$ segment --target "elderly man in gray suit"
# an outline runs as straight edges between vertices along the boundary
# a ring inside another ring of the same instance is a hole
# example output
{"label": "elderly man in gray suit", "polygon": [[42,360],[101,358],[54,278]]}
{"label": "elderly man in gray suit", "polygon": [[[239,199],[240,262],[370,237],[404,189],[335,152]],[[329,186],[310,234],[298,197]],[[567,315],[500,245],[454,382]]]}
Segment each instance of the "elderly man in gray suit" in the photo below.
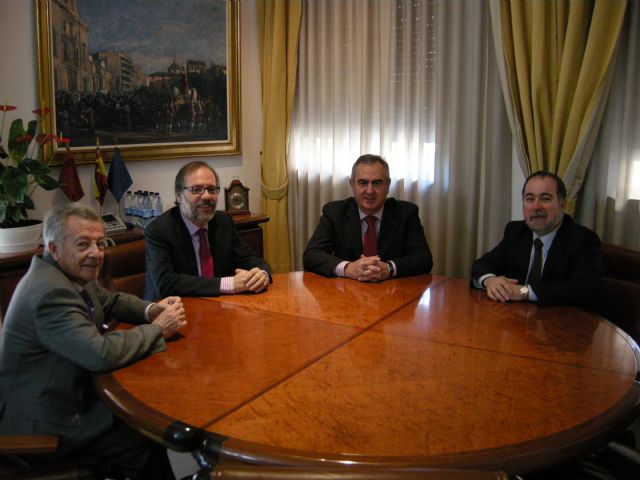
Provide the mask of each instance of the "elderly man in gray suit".
{"label": "elderly man in gray suit", "polygon": [[[112,415],[93,387],[91,373],[117,369],[167,347],[164,340],[186,324],[183,304],[179,297],[168,297],[157,303],[150,303],[124,293],[113,293],[99,286],[96,281],[104,259],[105,236],[100,217],[92,210],[77,203],[53,209],[45,216],[44,227],[45,253],[41,256],[34,256],[29,270],[19,283],[8,308],[0,341],[0,434],[46,434],[59,436],[59,449],[54,456],[83,455],[105,458],[109,478],[174,478],[165,449],[142,437]],[[114,320],[137,324],[133,329],[102,332],[102,325]],[[41,457],[27,461],[47,460]]]}

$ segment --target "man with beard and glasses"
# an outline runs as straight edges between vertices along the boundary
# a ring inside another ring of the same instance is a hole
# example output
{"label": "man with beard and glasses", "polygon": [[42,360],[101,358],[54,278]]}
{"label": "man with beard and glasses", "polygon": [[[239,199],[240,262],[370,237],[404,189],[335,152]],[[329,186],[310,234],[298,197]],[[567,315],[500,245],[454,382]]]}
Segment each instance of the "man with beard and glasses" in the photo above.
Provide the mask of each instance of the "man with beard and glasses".
{"label": "man with beard and glasses", "polygon": [[505,228],[503,239],[495,248],[475,261],[472,267],[471,282],[473,287],[486,289],[489,298],[496,301],[528,301],[537,302],[541,305],[570,305],[590,308],[597,299],[602,273],[602,246],[597,234],[585,227],[577,224],[565,213],[566,199],[566,188],[559,176],[543,171],[538,171],[530,175],[525,182],[522,192],[524,221],[510,221]]}
{"label": "man with beard and glasses", "polygon": [[262,292],[271,281],[269,266],[240,237],[231,218],[227,213],[216,210],[220,184],[218,175],[206,162],[196,161],[184,165],[175,177],[176,206],[167,211],[145,227],[146,271],[145,299],[153,299],[168,295],[193,296],[214,296],[244,292]]}
{"label": "man with beard and glasses", "polygon": [[390,184],[389,165],[380,155],[365,154],[359,157],[353,165],[349,182],[354,196],[345,200],[330,202],[324,206],[319,223],[304,252],[303,259],[305,269],[328,277],[336,276],[345,277],[365,282],[377,282],[394,278],[429,273],[433,265],[432,257],[418,213],[418,208],[414,203],[387,198]]}
{"label": "man with beard and glasses", "polygon": [[[45,215],[43,235],[45,247],[44,254],[34,256],[28,271],[18,284],[9,305],[0,338],[0,433],[4,435],[56,435],[60,442],[54,454],[34,454],[22,456],[25,463],[37,466],[59,458],[98,457],[105,460],[107,477],[117,479],[174,479],[165,448],[155,444],[130,428],[111,413],[94,388],[92,373],[113,371],[167,348],[165,340],[186,325],[184,308],[180,297],[169,297],[157,303],[149,303],[129,294],[112,292],[100,287],[96,281],[103,263],[106,239],[100,216],[89,208],[79,204],[69,204],[55,209]],[[104,325],[113,320],[135,324],[134,328],[105,331]]]}

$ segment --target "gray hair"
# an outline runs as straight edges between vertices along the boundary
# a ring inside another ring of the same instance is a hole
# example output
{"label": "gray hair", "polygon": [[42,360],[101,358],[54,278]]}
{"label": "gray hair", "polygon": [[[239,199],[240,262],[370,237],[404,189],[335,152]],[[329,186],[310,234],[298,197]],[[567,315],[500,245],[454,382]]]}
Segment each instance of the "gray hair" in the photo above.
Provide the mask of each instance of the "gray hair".
{"label": "gray hair", "polygon": [[380,163],[383,167],[384,172],[386,177],[385,179],[389,184],[390,180],[390,172],[388,163],[381,156],[372,154],[364,154],[359,157],[353,165],[351,175],[351,181],[355,182],[355,174],[357,166],[361,164],[372,165],[376,163]]}
{"label": "gray hair", "polygon": [[66,205],[55,207],[46,213],[44,218],[43,237],[46,252],[48,250],[48,246],[50,242],[61,245],[63,240],[65,227],[67,221],[69,217],[77,217],[95,222],[100,223],[101,219],[97,212],[91,208],[79,203],[71,203]]}

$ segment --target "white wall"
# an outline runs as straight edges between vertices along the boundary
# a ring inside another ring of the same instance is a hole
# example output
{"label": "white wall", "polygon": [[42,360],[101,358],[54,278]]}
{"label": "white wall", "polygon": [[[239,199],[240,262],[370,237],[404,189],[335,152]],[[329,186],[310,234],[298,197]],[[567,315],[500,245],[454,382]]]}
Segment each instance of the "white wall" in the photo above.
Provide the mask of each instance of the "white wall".
{"label": "white wall", "polygon": [[[237,175],[250,190],[250,206],[252,211],[258,212],[260,207],[260,155],[262,126],[260,73],[255,0],[242,0],[240,9],[241,21],[240,31],[241,39],[241,154],[232,156],[199,157],[211,164],[218,172],[223,186],[227,185]],[[37,105],[35,23],[33,2],[29,0],[0,0],[0,102],[18,106],[18,110],[8,113],[3,134],[3,144],[6,148],[8,125],[15,118],[31,119],[35,117],[31,112]],[[165,210],[173,204],[174,197],[172,187],[175,174],[180,167],[192,159],[128,162],[127,166],[134,181],[132,189],[159,191],[163,199]],[[37,211],[28,215],[33,218],[40,218],[52,204],[67,201],[62,191],[46,192],[40,189],[33,195]],[[81,202],[97,208],[98,204],[93,197],[93,166],[83,165],[77,167],[85,194]],[[113,211],[119,207],[109,192],[103,208],[104,211]],[[220,195],[218,209],[224,209],[224,196]],[[60,169],[54,168],[53,177],[57,178]]]}

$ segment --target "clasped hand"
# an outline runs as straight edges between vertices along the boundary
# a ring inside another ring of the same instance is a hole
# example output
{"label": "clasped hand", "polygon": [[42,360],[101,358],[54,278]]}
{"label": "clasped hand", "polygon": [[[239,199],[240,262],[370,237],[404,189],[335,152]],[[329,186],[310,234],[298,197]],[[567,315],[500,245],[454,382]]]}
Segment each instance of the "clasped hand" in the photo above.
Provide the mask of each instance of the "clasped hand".
{"label": "clasped hand", "polygon": [[248,291],[257,293],[265,289],[269,283],[269,277],[264,271],[254,266],[251,270],[235,269],[234,282],[234,292],[237,293]]}
{"label": "clasped hand", "polygon": [[163,337],[167,338],[171,336],[178,330],[187,325],[184,306],[180,297],[174,296],[170,296],[154,304],[149,308],[148,315],[150,322],[161,327],[163,331]]}
{"label": "clasped hand", "polygon": [[486,289],[488,297],[493,300],[502,302],[513,301],[518,301],[522,300],[520,293],[520,286],[517,279],[513,279],[502,276],[490,276],[484,282],[484,286]]}
{"label": "clasped hand", "polygon": [[359,259],[348,264],[345,269],[345,276],[364,282],[369,282],[382,281],[388,279],[390,276],[389,266],[377,256],[365,257],[363,254]]}

